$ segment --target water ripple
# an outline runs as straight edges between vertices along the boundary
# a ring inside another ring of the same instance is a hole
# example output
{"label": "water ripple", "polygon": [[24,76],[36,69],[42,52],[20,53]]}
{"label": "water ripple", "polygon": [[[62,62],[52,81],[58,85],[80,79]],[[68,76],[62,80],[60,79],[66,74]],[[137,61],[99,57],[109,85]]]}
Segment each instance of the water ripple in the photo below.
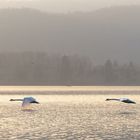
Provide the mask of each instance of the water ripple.
{"label": "water ripple", "polygon": [[[38,106],[34,106],[32,110],[21,110],[19,103],[12,104],[7,102],[7,103],[0,104],[0,140],[60,140],[118,140],[124,140],[133,139],[137,140],[140,136],[139,131],[140,133],[140,110],[139,105],[132,106],[120,103],[112,102],[106,103],[104,100],[105,96],[94,96],[92,95],[84,97],[89,101],[85,102],[81,102],[81,98],[78,94],[80,101],[75,100],[76,96],[72,97],[75,99],[73,102],[71,96],[71,102],[66,102],[65,98],[69,98],[69,96],[64,96],[62,101],[56,102],[58,101],[52,102],[44,102]],[[93,98],[97,101],[92,102]],[[137,101],[138,97],[134,97]]]}

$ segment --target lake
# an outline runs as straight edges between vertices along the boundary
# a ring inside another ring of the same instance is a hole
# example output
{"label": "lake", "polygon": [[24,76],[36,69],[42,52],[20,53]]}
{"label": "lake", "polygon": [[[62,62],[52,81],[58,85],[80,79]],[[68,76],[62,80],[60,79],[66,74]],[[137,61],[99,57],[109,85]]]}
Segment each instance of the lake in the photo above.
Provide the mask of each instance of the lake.
{"label": "lake", "polygon": [[[11,89],[6,91],[6,87],[0,96],[0,139],[3,140],[113,140],[133,140],[131,139],[139,140],[140,136],[140,99],[139,90],[124,90],[122,89],[117,91],[112,89],[108,91],[108,90],[87,90],[78,91],[80,90],[56,91],[58,90],[40,91],[39,93],[35,89],[31,91],[25,90],[16,90]],[[36,98],[41,104],[32,105],[32,110],[25,111],[21,109],[21,102],[10,102],[9,99],[14,98],[22,98],[28,96],[32,96]],[[137,104],[127,104],[115,101],[111,101],[107,102],[104,100],[107,98],[119,98],[121,97],[126,97],[131,99],[137,102]]]}

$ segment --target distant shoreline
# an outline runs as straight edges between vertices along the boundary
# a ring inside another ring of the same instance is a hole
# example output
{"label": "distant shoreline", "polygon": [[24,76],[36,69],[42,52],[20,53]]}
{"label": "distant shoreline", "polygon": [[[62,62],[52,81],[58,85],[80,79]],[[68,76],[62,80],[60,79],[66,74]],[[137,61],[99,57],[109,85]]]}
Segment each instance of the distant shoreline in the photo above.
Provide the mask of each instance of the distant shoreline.
{"label": "distant shoreline", "polygon": [[140,91],[140,86],[0,86],[0,91],[27,91],[25,90],[30,91],[122,91],[120,90],[125,91]]}
{"label": "distant shoreline", "polygon": [[95,95],[117,94],[140,94],[140,86],[0,86],[0,95],[9,95],[13,94],[18,95],[37,95]]}

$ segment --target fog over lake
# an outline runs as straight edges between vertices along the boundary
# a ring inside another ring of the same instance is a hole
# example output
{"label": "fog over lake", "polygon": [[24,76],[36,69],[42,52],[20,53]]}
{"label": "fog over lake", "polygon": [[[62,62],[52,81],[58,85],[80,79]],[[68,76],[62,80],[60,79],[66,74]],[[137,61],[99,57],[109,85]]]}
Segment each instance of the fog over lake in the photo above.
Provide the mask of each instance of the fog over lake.
{"label": "fog over lake", "polygon": [[85,12],[61,14],[42,12],[35,9],[29,9],[25,8],[19,9],[0,9],[0,18],[1,22],[0,27],[0,67],[1,65],[0,74],[0,85],[65,85],[78,85],[76,86],[85,85],[132,85],[140,85],[140,68],[139,55],[140,35],[139,23],[140,5],[130,6],[121,6],[105,8],[90,12]]}
{"label": "fog over lake", "polygon": [[0,0],[0,8],[5,8],[10,7],[10,8],[14,7],[19,8],[25,7],[29,8],[33,8],[53,13],[64,13],[80,11],[86,12],[87,11],[92,11],[103,8],[108,7],[114,6],[127,5],[136,5],[140,4],[140,1],[138,0],[123,0],[119,1],[113,0]]}
{"label": "fog over lake", "polygon": [[140,138],[140,61],[140,27],[140,0],[48,0],[0,0],[0,140],[133,140],[139,140]]}

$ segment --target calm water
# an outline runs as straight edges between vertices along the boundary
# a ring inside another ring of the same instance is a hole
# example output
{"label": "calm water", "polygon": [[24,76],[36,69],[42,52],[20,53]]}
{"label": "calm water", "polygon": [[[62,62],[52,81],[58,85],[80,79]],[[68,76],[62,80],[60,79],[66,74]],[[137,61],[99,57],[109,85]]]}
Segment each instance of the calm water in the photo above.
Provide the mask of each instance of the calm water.
{"label": "calm water", "polygon": [[[9,98],[22,98],[27,95],[1,95],[0,98],[0,140],[139,140],[140,138],[140,95],[131,92],[131,94],[124,93],[117,94],[112,91],[112,94],[102,95],[86,95],[87,93],[85,90],[85,94],[79,95],[33,95],[41,104],[32,106],[32,111],[21,111],[21,103],[13,102],[9,102]],[[122,97],[127,97],[134,100],[138,103],[135,105],[126,104],[118,102],[106,102],[105,99],[108,98],[119,98]]]}

